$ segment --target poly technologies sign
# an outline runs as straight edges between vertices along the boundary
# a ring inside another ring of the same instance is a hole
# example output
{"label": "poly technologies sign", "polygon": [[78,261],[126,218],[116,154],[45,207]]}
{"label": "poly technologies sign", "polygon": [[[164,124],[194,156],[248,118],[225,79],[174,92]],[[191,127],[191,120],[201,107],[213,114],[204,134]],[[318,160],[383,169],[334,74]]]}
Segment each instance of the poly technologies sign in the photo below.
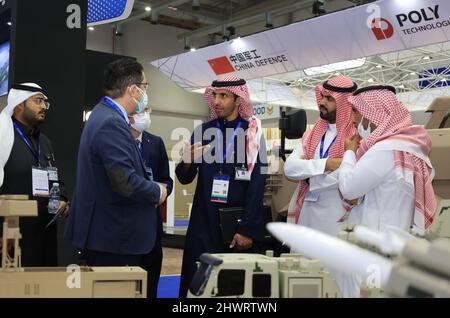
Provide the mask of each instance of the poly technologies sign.
{"label": "poly technologies sign", "polygon": [[[440,6],[437,4],[433,6],[428,6],[407,12],[403,12],[395,15],[395,24],[399,31],[404,35],[413,35],[418,33],[436,30],[450,26],[450,20],[441,17],[440,12]],[[380,41],[391,38],[394,33],[394,24],[390,21],[382,17],[380,18],[374,18],[372,21],[372,25],[371,29],[376,39]]]}

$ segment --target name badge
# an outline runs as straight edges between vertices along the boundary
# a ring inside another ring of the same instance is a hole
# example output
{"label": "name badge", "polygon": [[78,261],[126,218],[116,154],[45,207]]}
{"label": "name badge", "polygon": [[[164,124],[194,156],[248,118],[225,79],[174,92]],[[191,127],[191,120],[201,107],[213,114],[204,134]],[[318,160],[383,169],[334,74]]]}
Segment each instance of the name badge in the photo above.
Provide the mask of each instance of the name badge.
{"label": "name badge", "polygon": [[308,191],[305,196],[305,201],[310,202],[316,202],[319,198],[319,193],[315,192]]}
{"label": "name badge", "polygon": [[32,167],[32,192],[33,196],[42,197],[48,197],[49,195],[49,177],[47,169],[44,169],[36,167]]}
{"label": "name badge", "polygon": [[235,169],[236,171],[235,180],[248,181],[252,180],[251,179],[251,174],[246,167],[242,168],[236,167]]}
{"label": "name badge", "polygon": [[230,177],[225,175],[219,175],[215,177],[214,176],[211,198],[211,202],[221,203],[226,204],[227,202],[229,186]]}
{"label": "name badge", "polygon": [[58,171],[56,167],[48,167],[47,169],[48,173],[48,177],[49,181],[56,182],[58,182],[59,181],[58,176]]}

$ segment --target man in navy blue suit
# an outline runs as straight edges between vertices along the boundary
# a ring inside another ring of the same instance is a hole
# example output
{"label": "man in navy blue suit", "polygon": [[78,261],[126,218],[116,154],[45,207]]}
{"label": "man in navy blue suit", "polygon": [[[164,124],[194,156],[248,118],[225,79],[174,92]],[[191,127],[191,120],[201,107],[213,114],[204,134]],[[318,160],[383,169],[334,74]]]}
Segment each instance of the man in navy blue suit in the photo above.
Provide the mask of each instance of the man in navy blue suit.
{"label": "man in navy blue suit", "polygon": [[[140,114],[129,115],[132,135],[135,139],[149,177],[152,180],[165,185],[167,189],[167,196],[169,196],[173,188],[173,181],[170,176],[168,158],[163,140],[159,137],[144,130],[150,129],[151,121],[150,115],[151,109],[146,107]],[[152,257],[150,269],[148,272],[148,297],[156,298],[157,294],[157,288],[161,271],[163,254],[161,240],[163,231],[163,227],[161,215],[161,211],[158,211],[157,218],[157,235],[155,244],[151,253]]]}
{"label": "man in navy blue suit", "polygon": [[94,109],[84,128],[81,138],[78,157],[76,186],[74,200],[66,230],[66,238],[72,241],[75,246],[83,250],[88,266],[139,266],[148,271],[152,262],[151,252],[155,244],[158,228],[158,206],[166,199],[167,193],[166,187],[151,180],[148,175],[145,166],[130,130],[128,115],[141,112],[146,106],[148,102],[146,91],[148,87],[142,65],[131,59],[121,59],[109,64],[105,72],[104,90],[106,95]]}

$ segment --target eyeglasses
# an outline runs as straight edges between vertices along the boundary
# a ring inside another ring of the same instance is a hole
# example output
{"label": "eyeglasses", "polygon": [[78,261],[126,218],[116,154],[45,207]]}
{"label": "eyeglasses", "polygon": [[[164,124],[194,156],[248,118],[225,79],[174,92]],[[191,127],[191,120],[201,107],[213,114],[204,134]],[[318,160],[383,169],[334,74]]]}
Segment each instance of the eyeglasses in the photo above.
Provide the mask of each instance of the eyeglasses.
{"label": "eyeglasses", "polygon": [[150,108],[146,108],[139,113],[140,114],[150,114],[152,113],[152,109]]}
{"label": "eyeglasses", "polygon": [[36,97],[38,98],[34,98],[33,100],[36,104],[40,106],[44,105],[46,110],[48,110],[50,108],[50,104],[47,99],[45,99],[41,97]]}
{"label": "eyeglasses", "polygon": [[150,83],[136,83],[134,84],[140,86],[144,85],[144,90],[148,90],[149,84]]}

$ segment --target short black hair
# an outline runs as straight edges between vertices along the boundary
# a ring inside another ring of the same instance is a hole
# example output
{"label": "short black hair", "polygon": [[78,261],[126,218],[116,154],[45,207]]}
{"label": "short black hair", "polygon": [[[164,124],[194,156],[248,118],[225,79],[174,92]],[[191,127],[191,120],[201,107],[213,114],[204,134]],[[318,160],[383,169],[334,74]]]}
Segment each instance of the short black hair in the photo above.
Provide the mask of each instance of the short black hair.
{"label": "short black hair", "polygon": [[125,94],[127,87],[128,87],[134,84],[141,83],[143,79],[143,67],[140,63],[133,59],[129,58],[122,58],[117,60],[110,63],[106,68],[104,74],[104,83],[103,87],[105,95],[113,99],[121,97]]}

